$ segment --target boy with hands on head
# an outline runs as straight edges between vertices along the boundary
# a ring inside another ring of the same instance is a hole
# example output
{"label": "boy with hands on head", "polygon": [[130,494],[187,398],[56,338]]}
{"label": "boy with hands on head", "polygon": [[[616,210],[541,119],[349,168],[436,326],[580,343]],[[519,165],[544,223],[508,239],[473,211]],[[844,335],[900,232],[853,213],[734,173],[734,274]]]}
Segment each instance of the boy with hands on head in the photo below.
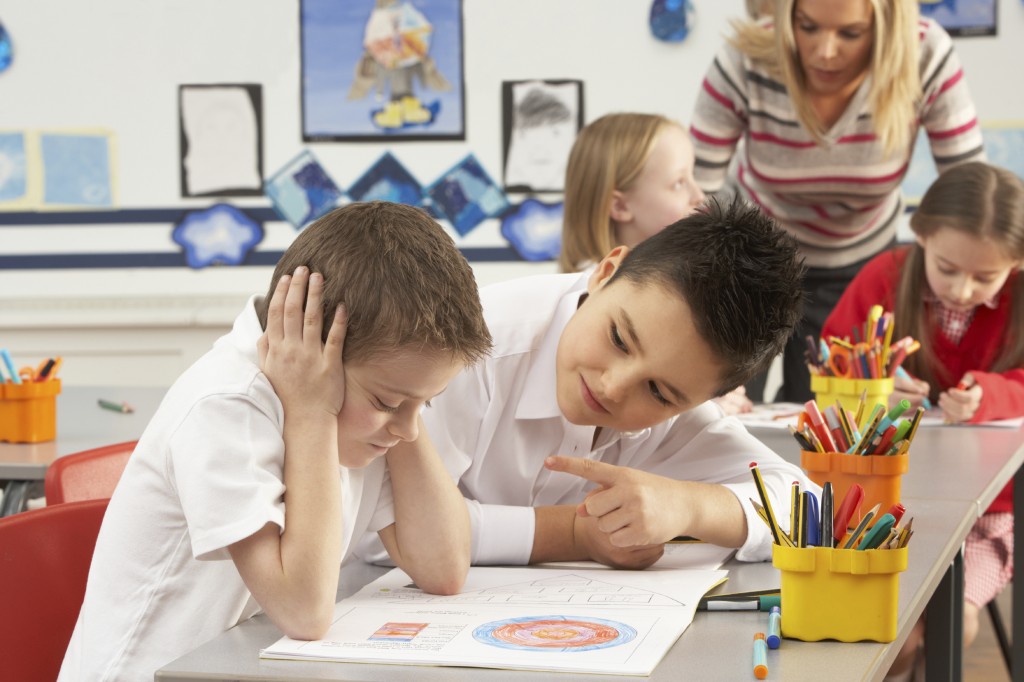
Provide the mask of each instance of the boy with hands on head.
{"label": "boy with hands on head", "polygon": [[[771,535],[747,500],[758,496],[748,466],[756,459],[774,504],[785,506],[793,480],[817,491],[799,468],[780,459],[710,400],[740,385],[779,353],[799,315],[802,271],[794,241],[757,210],[738,202],[722,207],[715,200],[635,246],[617,246],[589,273],[536,276],[485,287],[480,297],[496,347],[488,359],[459,373],[423,417],[432,439],[467,500],[473,527],[473,564],[523,564],[549,561],[591,559],[615,567],[644,568],[660,558],[666,541],[681,534],[739,549],[740,560],[764,560],[770,555]],[[359,550],[365,558],[382,558],[366,545]]]}
{"label": "boy with hands on head", "polygon": [[304,229],[278,263],[268,297],[252,297],[230,331],[173,384],[131,457],[108,508],[93,557],[84,603],[61,670],[61,679],[117,680],[151,678],[157,669],[263,609],[279,629],[295,639],[322,637],[332,619],[341,562],[349,555],[353,538],[374,530],[394,560],[424,591],[457,593],[468,571],[470,531],[464,502],[422,429],[420,412],[460,369],[486,355],[491,345],[471,269],[446,233],[421,210],[379,202],[339,208]]}

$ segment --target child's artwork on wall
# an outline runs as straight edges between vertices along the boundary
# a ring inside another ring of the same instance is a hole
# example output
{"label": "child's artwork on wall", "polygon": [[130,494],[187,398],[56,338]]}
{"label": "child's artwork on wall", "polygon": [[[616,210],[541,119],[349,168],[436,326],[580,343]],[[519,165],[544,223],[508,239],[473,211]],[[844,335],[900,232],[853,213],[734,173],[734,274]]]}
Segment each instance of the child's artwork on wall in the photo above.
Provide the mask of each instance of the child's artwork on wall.
{"label": "child's artwork on wall", "polygon": [[536,81],[505,81],[502,87],[504,168],[504,185],[507,191],[563,191],[565,170],[571,148],[584,119],[583,106],[583,82],[576,80]]}
{"label": "child's artwork on wall", "polygon": [[114,170],[113,135],[105,131],[70,131],[66,132],[42,132],[39,137],[42,169],[43,208],[72,207],[88,207],[101,208],[114,206]]}
{"label": "child's artwork on wall", "polygon": [[189,212],[172,231],[172,241],[182,246],[188,267],[199,269],[214,265],[240,265],[252,249],[263,239],[264,231],[260,224],[235,207],[227,204],[217,204],[207,209]]}
{"label": "child's artwork on wall", "polygon": [[423,187],[399,160],[389,152],[385,152],[348,190],[349,197],[354,201],[372,201],[379,200],[418,206],[423,205]]}
{"label": "child's artwork on wall", "polygon": [[441,218],[448,220],[460,236],[465,236],[484,220],[502,215],[509,206],[507,198],[482,167],[474,156],[470,154],[444,174],[425,191],[430,203],[430,209]]}
{"label": "child's artwork on wall", "polygon": [[[981,123],[983,141],[988,163],[1008,169],[1024,179],[1024,121],[1003,121]],[[925,132],[922,128],[918,135],[908,171],[901,185],[901,189],[908,205],[917,206],[924,194],[938,175]]]}
{"label": "child's artwork on wall", "polygon": [[563,203],[549,204],[533,198],[526,198],[521,204],[506,212],[501,221],[501,233],[524,260],[531,261],[551,260],[558,257],[560,251],[563,215]]}
{"label": "child's artwork on wall", "polygon": [[690,0],[652,0],[649,22],[652,35],[659,40],[666,42],[683,42],[693,28],[695,11]]}
{"label": "child's artwork on wall", "polygon": [[26,208],[32,202],[29,193],[29,180],[27,168],[28,144],[27,134],[20,131],[5,131],[0,133],[0,209]]}
{"label": "child's artwork on wall", "polygon": [[302,86],[302,113],[303,139],[307,141],[464,140],[462,0],[301,0]]}
{"label": "child's artwork on wall", "polygon": [[7,32],[2,23],[0,23],[0,74],[4,71],[11,65],[13,58],[13,46],[10,36]]}
{"label": "child's artwork on wall", "polygon": [[221,85],[183,85],[179,87],[180,155],[181,194],[186,197],[199,196],[257,196],[262,194],[262,89],[260,85],[246,84],[225,84]]}
{"label": "child's artwork on wall", "polygon": [[342,192],[315,158],[311,152],[304,150],[270,178],[265,184],[265,193],[270,198],[279,214],[298,229],[325,214],[337,206],[342,196]]}
{"label": "child's artwork on wall", "polygon": [[996,0],[919,0],[921,15],[935,20],[952,36],[989,36],[997,34],[997,23]]}

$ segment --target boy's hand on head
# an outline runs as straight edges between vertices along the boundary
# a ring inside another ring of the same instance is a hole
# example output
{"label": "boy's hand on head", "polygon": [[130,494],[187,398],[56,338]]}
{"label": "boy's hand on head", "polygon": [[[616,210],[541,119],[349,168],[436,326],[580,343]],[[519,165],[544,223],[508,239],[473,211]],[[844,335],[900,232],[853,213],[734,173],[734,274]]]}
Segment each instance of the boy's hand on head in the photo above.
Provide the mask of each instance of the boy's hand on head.
{"label": "boy's hand on head", "polygon": [[930,385],[926,382],[909,376],[902,376],[898,374],[894,378],[894,391],[891,395],[889,401],[889,407],[893,407],[898,404],[901,400],[905,399],[909,401],[914,409],[922,405],[923,401],[927,398],[930,392]]}
{"label": "boy's hand on head", "polygon": [[979,409],[983,392],[981,386],[975,383],[972,375],[969,373],[964,375],[957,387],[948,389],[940,394],[938,400],[939,407],[943,410],[944,419],[948,422],[955,423],[969,421]]}
{"label": "boy's hand on head", "polygon": [[677,518],[679,502],[678,481],[626,467],[622,467],[583,458],[554,456],[545,459],[545,466],[552,471],[559,471],[582,477],[602,487],[591,491],[577,509],[578,517],[595,517],[597,529],[608,536],[610,546],[621,548],[632,548],[663,544],[674,537],[687,533],[686,525]]}
{"label": "boy's hand on head", "polygon": [[344,398],[344,376],[342,360],[346,323],[343,308],[339,305],[325,344],[321,340],[323,321],[323,276],[318,273],[310,274],[306,267],[299,267],[292,276],[281,276],[268,308],[266,329],[258,344],[261,369],[268,378],[285,408],[286,416],[308,406],[312,410],[319,410],[336,417],[340,413]]}

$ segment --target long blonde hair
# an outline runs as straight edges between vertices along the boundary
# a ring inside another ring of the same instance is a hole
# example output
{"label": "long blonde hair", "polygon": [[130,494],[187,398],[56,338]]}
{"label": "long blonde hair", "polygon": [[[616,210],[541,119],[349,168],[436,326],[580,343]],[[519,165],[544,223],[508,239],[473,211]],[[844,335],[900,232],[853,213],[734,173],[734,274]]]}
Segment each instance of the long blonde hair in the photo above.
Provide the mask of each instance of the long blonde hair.
{"label": "long blonde hair", "polygon": [[[941,229],[952,229],[975,238],[991,240],[1011,259],[1024,260],[1024,182],[1010,171],[980,162],[970,162],[953,167],[940,175],[928,190],[910,220],[911,230],[920,237],[929,237]],[[895,302],[895,334],[899,337],[909,335],[921,342],[921,350],[905,362],[908,371],[931,384],[934,392],[938,393],[937,378],[945,385],[953,384],[959,377],[936,376],[931,369],[943,370],[936,357],[930,338],[937,322],[930,318],[921,302],[927,290],[924,249],[916,243],[911,249],[903,268]],[[1024,366],[1024,286],[1024,278],[1018,273],[1012,283],[1010,316],[1006,328],[1002,331],[1001,350],[992,367],[977,369],[999,372]]]}
{"label": "long blonde hair", "polygon": [[[919,68],[918,5],[917,0],[868,0],[873,8],[873,42],[870,68],[871,84],[868,99],[875,131],[887,154],[911,147],[916,126],[916,110],[922,96]],[[775,3],[774,30],[758,22],[732,22],[736,35],[728,40],[731,44],[752,59],[763,63],[773,75],[785,84],[798,118],[819,144],[823,143],[824,128],[815,112],[807,92],[805,74],[800,62],[793,26],[793,18],[797,0],[779,0]]]}
{"label": "long blonde hair", "polygon": [[655,138],[664,127],[677,124],[661,115],[633,113],[619,113],[604,116],[592,122],[581,130],[571,150],[566,169],[562,239],[559,265],[562,272],[575,272],[588,263],[598,261],[616,246],[613,223],[610,213],[614,191],[627,191],[642,170],[651,152]]}

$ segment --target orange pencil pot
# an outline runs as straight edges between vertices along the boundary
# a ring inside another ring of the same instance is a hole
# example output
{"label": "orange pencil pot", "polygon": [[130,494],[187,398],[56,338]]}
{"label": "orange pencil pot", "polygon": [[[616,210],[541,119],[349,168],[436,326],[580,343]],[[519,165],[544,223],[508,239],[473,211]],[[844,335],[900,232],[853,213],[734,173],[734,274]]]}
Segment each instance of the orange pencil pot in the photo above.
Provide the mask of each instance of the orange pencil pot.
{"label": "orange pencil pot", "polygon": [[908,548],[860,550],[819,547],[796,548],[773,545],[773,564],[781,572],[781,630],[783,637],[809,641],[832,639],[847,642],[867,640],[882,642],[894,641],[897,631],[898,574],[907,568]]}
{"label": "orange pencil pot", "polygon": [[865,494],[858,512],[849,522],[854,525],[859,522],[863,512],[870,510],[876,503],[881,505],[880,514],[885,513],[892,505],[900,502],[902,476],[909,469],[909,454],[887,456],[881,455],[857,455],[841,453],[821,453],[814,451],[801,451],[801,466],[811,480],[821,486],[827,481],[831,481],[837,503],[844,499],[851,486],[855,483],[861,485]]}
{"label": "orange pencil pot", "polygon": [[61,383],[59,379],[35,382],[25,382],[21,384],[6,383],[0,386],[0,441],[27,443],[53,440],[56,436],[56,399],[61,390]]}
{"label": "orange pencil pot", "polygon": [[815,399],[821,410],[834,405],[838,401],[852,415],[856,414],[861,396],[866,391],[863,419],[870,414],[876,404],[884,404],[888,410],[888,401],[894,390],[894,378],[866,379],[859,379],[817,375],[811,375],[811,389],[815,394]]}

